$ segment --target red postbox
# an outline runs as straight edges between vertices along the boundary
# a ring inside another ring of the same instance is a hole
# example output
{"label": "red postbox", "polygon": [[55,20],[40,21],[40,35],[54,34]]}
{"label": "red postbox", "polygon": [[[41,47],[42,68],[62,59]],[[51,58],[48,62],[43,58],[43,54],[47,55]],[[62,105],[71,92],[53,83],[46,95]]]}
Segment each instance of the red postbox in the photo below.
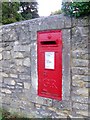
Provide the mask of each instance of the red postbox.
{"label": "red postbox", "polygon": [[61,100],[62,98],[62,31],[60,30],[51,30],[47,31],[40,31],[37,33],[38,41],[37,40],[38,48],[37,63],[38,67],[38,95],[43,97],[50,98],[58,100]]}

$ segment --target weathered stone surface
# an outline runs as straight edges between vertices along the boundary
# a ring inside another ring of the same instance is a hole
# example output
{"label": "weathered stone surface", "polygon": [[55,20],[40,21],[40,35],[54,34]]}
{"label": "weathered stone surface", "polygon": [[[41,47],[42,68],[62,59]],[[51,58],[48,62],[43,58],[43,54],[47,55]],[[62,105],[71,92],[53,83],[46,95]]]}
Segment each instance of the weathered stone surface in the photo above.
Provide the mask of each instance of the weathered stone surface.
{"label": "weathered stone surface", "polygon": [[30,89],[30,85],[31,87],[30,83],[28,83],[24,82],[24,89]]}
{"label": "weathered stone surface", "polygon": [[25,58],[23,61],[23,65],[29,67],[30,67],[30,58]]}
{"label": "weathered stone surface", "polygon": [[88,105],[86,104],[74,103],[73,104],[73,108],[77,109],[84,110],[88,111]]}
{"label": "weathered stone surface", "polygon": [[85,86],[85,82],[80,80],[73,80],[72,83],[73,86],[76,86],[81,88]]}
{"label": "weathered stone surface", "polygon": [[14,78],[18,78],[18,75],[16,74],[10,74],[10,77]]}
{"label": "weathered stone surface", "polygon": [[[15,61],[17,66],[21,66],[23,65],[23,60],[22,59],[18,59],[16,60]],[[18,67],[17,68],[18,71]]]}
{"label": "weathered stone surface", "polygon": [[[71,109],[71,102],[69,101],[59,101],[53,100],[53,107],[55,107],[59,109],[67,109],[67,110]],[[68,104],[67,105],[67,103],[68,103]]]}
{"label": "weathered stone surface", "polygon": [[90,88],[90,83],[88,82],[86,82],[85,86],[86,88]]}
{"label": "weathered stone surface", "polygon": [[1,89],[1,92],[3,92],[7,94],[11,94],[12,92],[8,89]]}
{"label": "weathered stone surface", "polygon": [[23,80],[24,79],[29,79],[30,81],[30,77],[31,76],[22,74],[18,76],[20,77],[19,78]]}
{"label": "weathered stone surface", "polygon": [[24,84],[22,83],[16,83],[21,86]]}
{"label": "weathered stone surface", "polygon": [[88,34],[89,32],[89,28],[87,27],[78,27],[78,29],[80,32],[82,36],[84,36]]}
{"label": "weathered stone surface", "polygon": [[78,59],[73,59],[73,63],[72,61],[73,66],[78,67],[88,67],[89,61],[87,60],[80,59],[82,60]]}
{"label": "weathered stone surface", "polygon": [[4,77],[8,77],[8,74],[7,74],[3,72],[2,73],[1,71],[0,76]]}
{"label": "weathered stone surface", "polygon": [[89,16],[85,16],[83,19],[81,18],[77,20],[77,24],[75,25],[80,26],[88,26],[89,24]]}
{"label": "weathered stone surface", "polygon": [[72,67],[72,73],[78,75],[88,75],[88,68],[86,66],[85,68],[81,67]]}
{"label": "weathered stone surface", "polygon": [[32,88],[34,92],[34,95],[36,93],[37,95],[37,88],[38,84],[37,77],[37,47],[36,42],[35,42],[31,44],[31,78]]}
{"label": "weathered stone surface", "polygon": [[80,81],[80,80],[83,81],[90,81],[89,76],[88,78],[88,74],[87,76],[81,75],[73,75],[72,78],[72,80],[77,81],[75,80]]}
{"label": "weathered stone surface", "polygon": [[3,51],[2,56],[3,54],[3,59],[10,59],[11,58],[11,54],[10,51]]}
{"label": "weathered stone surface", "polygon": [[[17,61],[17,65],[18,67],[17,67],[17,70],[20,73],[24,72],[24,68],[22,66],[19,66],[19,65],[22,65],[22,61],[19,61],[19,62]],[[20,63],[19,62],[20,62]],[[19,64],[18,63],[19,63]]]}
{"label": "weathered stone surface", "polygon": [[0,53],[0,60],[2,60],[2,53]]}
{"label": "weathered stone surface", "polygon": [[77,114],[85,116],[89,116],[89,112],[88,114],[89,111],[88,111],[78,110],[80,111],[76,111],[76,115]]}
{"label": "weathered stone surface", "polygon": [[4,51],[3,50],[2,46],[0,49],[0,52]]}
{"label": "weathered stone surface", "polygon": [[75,91],[72,92],[76,94],[78,95],[81,95],[87,97],[88,95],[88,89],[86,88],[80,88]]}
{"label": "weathered stone surface", "polygon": [[72,97],[72,100],[75,102],[86,104],[90,102],[89,101],[88,97],[80,96],[81,95],[78,96],[74,94]]}
{"label": "weathered stone surface", "polygon": [[16,58],[23,58],[23,54],[20,52],[15,52],[13,57]]}
{"label": "weathered stone surface", "polygon": [[22,52],[26,51],[30,51],[30,45],[15,45],[14,47],[14,51],[19,52],[19,51]]}
{"label": "weathered stone surface", "polygon": [[10,78],[4,78],[4,83],[8,85],[15,85],[16,82],[14,82],[16,81]]}
{"label": "weathered stone surface", "polygon": [[12,80],[11,83],[11,85],[15,85],[16,84],[15,80]]}
{"label": "weathered stone surface", "polygon": [[8,26],[4,26],[2,29],[2,35],[3,33],[2,38],[2,39],[5,43],[5,41],[10,41],[8,42],[13,41],[14,41],[18,39],[18,37],[15,31],[15,29],[9,28],[8,30]]}
{"label": "weathered stone surface", "polygon": [[63,85],[62,90],[62,99],[65,100],[69,100],[70,96],[70,86],[71,88],[70,84],[71,80],[70,82],[70,29],[65,30],[67,29],[63,29],[62,32],[62,40],[63,44],[62,42],[63,45],[62,54],[63,52],[62,57],[62,74],[63,74],[62,78],[63,82],[62,80],[62,87]]}
{"label": "weathered stone surface", "polygon": [[80,59],[78,58],[83,59],[88,59],[88,51],[82,50],[83,49],[80,49],[72,51],[72,57],[76,58],[74,59]]}

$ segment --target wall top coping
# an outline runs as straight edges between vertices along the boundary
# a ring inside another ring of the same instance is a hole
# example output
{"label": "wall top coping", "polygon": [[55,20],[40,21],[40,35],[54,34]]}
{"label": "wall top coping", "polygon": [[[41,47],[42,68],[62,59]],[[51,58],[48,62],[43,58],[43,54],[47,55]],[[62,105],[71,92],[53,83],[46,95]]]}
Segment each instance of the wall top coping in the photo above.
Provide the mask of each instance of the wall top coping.
{"label": "wall top coping", "polygon": [[[39,18],[32,19],[18,22],[13,23],[5,25],[1,25],[4,27],[13,26],[23,24],[21,25],[26,24],[34,22],[36,23],[37,22],[41,22],[39,21],[45,20],[49,18],[54,19],[62,19],[63,16],[64,18],[64,15],[62,14],[58,15],[54,15],[45,17],[44,16]],[[65,16],[65,17],[66,17],[67,16]],[[68,18],[69,20],[69,17]],[[0,27],[1,27],[1,26],[0,25]]]}
{"label": "wall top coping", "polygon": [[29,25],[27,24],[32,25],[30,24],[37,25],[35,24],[39,25],[43,25],[44,24],[42,23],[47,24],[49,25],[51,21],[51,24],[56,23],[56,22],[62,24],[62,27],[61,25],[60,29],[65,28],[70,28],[72,26],[78,26],[76,25],[81,26],[85,26],[90,25],[90,16],[88,16],[76,19],[77,18],[72,18],[72,24],[71,21],[71,17],[66,16],[63,14],[59,14],[61,15],[54,15],[46,17],[44,17],[33,19],[23,21],[17,22],[10,24],[0,26],[0,30],[2,28],[14,27],[15,26],[21,25],[19,26],[23,25],[21,26],[25,25]]}

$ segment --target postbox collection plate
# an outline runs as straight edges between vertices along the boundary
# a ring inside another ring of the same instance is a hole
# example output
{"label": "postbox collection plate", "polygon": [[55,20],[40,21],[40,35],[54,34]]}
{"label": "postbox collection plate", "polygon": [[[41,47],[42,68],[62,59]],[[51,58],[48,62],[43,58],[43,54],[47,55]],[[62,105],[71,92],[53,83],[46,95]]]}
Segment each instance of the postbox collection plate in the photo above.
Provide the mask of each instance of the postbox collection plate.
{"label": "postbox collection plate", "polygon": [[47,31],[40,31],[37,33],[37,37],[38,41],[37,40],[38,45],[37,56],[37,63],[38,67],[37,65],[38,71],[38,95],[42,97],[50,98],[58,100],[61,100],[62,98],[62,31],[60,30],[51,30]]}
{"label": "postbox collection plate", "polygon": [[45,52],[45,69],[55,69],[54,67],[55,61],[54,63],[55,56],[55,52]]}

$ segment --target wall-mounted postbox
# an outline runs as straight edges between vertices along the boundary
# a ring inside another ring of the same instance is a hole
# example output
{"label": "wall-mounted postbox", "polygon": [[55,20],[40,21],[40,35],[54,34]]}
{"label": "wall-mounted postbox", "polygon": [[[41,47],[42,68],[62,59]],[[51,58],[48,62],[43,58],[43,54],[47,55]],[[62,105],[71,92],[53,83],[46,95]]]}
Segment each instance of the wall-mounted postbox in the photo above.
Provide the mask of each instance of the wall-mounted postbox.
{"label": "wall-mounted postbox", "polygon": [[36,33],[38,34],[38,42],[37,40],[38,46],[38,95],[43,97],[50,98],[58,100],[61,100],[62,98],[62,31],[60,30],[50,30],[48,31],[44,31]]}

